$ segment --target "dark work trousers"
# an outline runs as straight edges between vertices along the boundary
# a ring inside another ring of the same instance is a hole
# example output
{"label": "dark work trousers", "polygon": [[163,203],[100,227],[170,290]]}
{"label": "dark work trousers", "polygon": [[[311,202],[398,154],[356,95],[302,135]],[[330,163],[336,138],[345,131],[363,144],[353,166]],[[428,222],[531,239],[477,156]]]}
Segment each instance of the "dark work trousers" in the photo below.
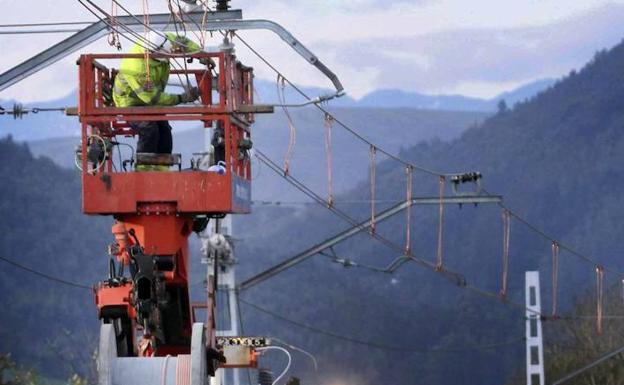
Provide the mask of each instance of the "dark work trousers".
{"label": "dark work trousers", "polygon": [[172,140],[171,127],[167,121],[141,121],[139,122],[130,122],[131,127],[138,132],[138,139],[136,151],[139,153],[163,153],[172,154]]}

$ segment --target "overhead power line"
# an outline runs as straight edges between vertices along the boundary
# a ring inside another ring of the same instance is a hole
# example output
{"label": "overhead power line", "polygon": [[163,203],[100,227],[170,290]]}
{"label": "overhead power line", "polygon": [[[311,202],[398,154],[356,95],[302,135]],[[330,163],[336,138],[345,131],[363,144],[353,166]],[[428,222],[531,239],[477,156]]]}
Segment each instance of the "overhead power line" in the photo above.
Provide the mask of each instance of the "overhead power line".
{"label": "overhead power line", "polygon": [[[453,174],[444,173],[425,167],[411,163],[385,150],[367,139],[354,129],[338,119],[326,109],[318,104],[314,104],[326,117],[328,116],[340,126],[360,140],[373,148],[378,152],[383,153],[391,159],[400,163],[405,166],[436,176],[445,177],[457,175]],[[561,248],[595,266],[604,267],[603,264],[591,258],[571,247],[564,244],[547,234],[537,226],[531,223],[502,203],[498,204],[510,213],[516,219],[525,225],[532,231],[553,242],[557,242]],[[267,59],[244,39],[239,34],[235,33],[234,36],[240,40],[247,48],[281,78],[285,82],[289,84],[295,91],[308,100],[314,100],[286,77]],[[613,273],[624,279],[624,273],[611,268],[605,268],[605,270]]]}
{"label": "overhead power line", "polygon": [[[470,291],[481,296],[496,299],[507,305],[536,314],[543,318],[549,318],[543,313],[527,308],[525,304],[511,300],[505,297],[501,297],[500,293],[496,293],[485,290],[468,283],[465,277],[461,274],[439,266],[419,256],[415,256],[411,251],[405,250],[403,246],[397,244],[382,236],[378,232],[368,231],[363,231],[367,234],[384,245],[404,255],[406,262],[415,262],[442,276],[459,287]],[[296,179],[291,175],[285,175],[277,164],[259,150],[256,150],[256,157],[263,163],[279,176],[309,197],[313,199],[319,204],[325,207],[337,216],[354,226],[359,226],[358,222],[347,214],[333,206],[327,205],[325,200],[300,181]],[[361,230],[368,230],[365,227]]]}
{"label": "overhead power line", "polygon": [[[582,259],[596,266],[603,266],[606,270],[624,278],[624,273],[605,266],[573,248],[559,241],[528,221],[504,204],[500,203],[499,205],[506,210],[515,218],[525,225],[532,231],[546,239],[559,244],[561,248]],[[378,151],[403,164],[428,173],[433,175],[444,176],[457,175],[455,174],[441,173],[425,167],[413,164],[404,160],[385,150],[362,136],[354,129],[348,126],[339,120],[320,105],[315,104],[322,112],[329,116],[340,125],[361,140],[373,147]],[[248,43],[239,34],[234,35],[255,55],[277,74],[296,91],[301,95],[310,101],[314,100],[287,78],[261,54]],[[1,24],[0,28],[17,27],[58,26],[75,25],[83,25],[93,23],[87,21],[81,22],[81,21],[76,22],[27,23],[9,24]],[[0,31],[0,34],[45,33],[77,32],[77,29],[67,30],[38,30],[16,31]],[[106,23],[109,27],[118,31],[111,23],[97,15],[93,10],[88,7],[80,0],[77,0],[100,20]],[[277,205],[284,204],[310,204],[307,202],[266,202],[264,201],[260,204],[273,204]],[[111,15],[106,12],[91,0],[85,0],[103,14],[110,19]],[[138,38],[144,40],[143,43],[149,43],[139,34],[130,30],[126,26],[126,31],[130,32]],[[143,23],[137,18],[138,21],[151,31],[159,34],[163,33]],[[137,17],[122,6],[122,9],[129,15],[136,18]],[[137,43],[137,41],[127,37],[124,33],[120,33],[131,42]],[[349,201],[341,203],[360,203],[359,201]],[[370,201],[360,201],[363,203],[370,203]],[[120,2],[114,1],[117,4],[121,6]]]}
{"label": "overhead power line", "polygon": [[329,331],[301,322],[293,320],[275,312],[251,303],[239,297],[240,302],[258,311],[285,322],[300,328],[306,329],[312,332],[340,340],[377,349],[407,353],[419,353],[423,354],[444,353],[457,353],[468,352],[478,350],[490,350],[512,345],[525,341],[525,337],[522,337],[506,341],[488,344],[469,346],[458,348],[433,348],[429,349],[397,346],[360,339]]}
{"label": "overhead power line", "polygon": [[[322,330],[287,318],[276,313],[271,312],[259,306],[238,297],[239,301],[257,310],[273,316],[282,320],[298,326],[306,328],[315,332],[327,335],[335,338],[354,343],[360,344],[379,349],[400,351],[409,352],[431,353],[440,352],[460,352],[463,350],[441,349],[434,349],[426,350],[422,349],[404,348],[370,342],[340,335]],[[17,268],[45,279],[53,283],[81,289],[92,290],[90,286],[73,282],[56,277],[28,267],[1,256],[0,260]],[[492,349],[503,346],[514,344],[525,339],[522,338],[501,343],[484,345],[465,348],[465,350],[486,349]]]}
{"label": "overhead power line", "polygon": [[[136,32],[130,27],[121,21],[116,17],[110,14],[91,0],[77,0],[80,4],[92,14],[101,22],[105,24],[111,31],[116,33],[131,42],[151,50],[157,50],[160,48],[140,33]],[[144,26],[146,30],[153,32],[162,37],[166,37],[163,32],[155,29],[146,23],[117,2],[118,1],[112,1],[125,11],[129,17],[133,19],[140,25]],[[180,69],[185,69],[186,63],[186,52],[179,57],[184,58],[184,65],[179,64],[175,58],[171,63]],[[184,83],[181,78],[178,73],[181,82]],[[132,37],[128,36],[129,33]]]}
{"label": "overhead power line", "polygon": [[[606,266],[588,256],[578,251],[550,235],[541,229],[507,206],[503,202],[499,202],[498,205],[505,210],[512,216],[534,233],[551,242],[556,244],[562,250],[566,250],[571,254],[595,266],[599,266],[610,272],[615,274],[621,278],[624,278],[624,273],[612,268]],[[486,194],[491,195],[487,190],[483,189]]]}
{"label": "overhead power line", "polygon": [[[369,229],[373,223],[371,218],[353,225],[350,228],[340,232],[312,247],[267,269],[260,273],[256,274],[239,284],[238,290],[243,291],[303,262],[308,259],[317,254],[321,254],[328,249],[332,251],[334,245],[345,242],[349,238]],[[404,200],[383,211],[378,212],[375,221],[378,224],[408,209],[413,205],[439,203],[439,198],[425,197],[412,197],[408,200]],[[487,203],[500,200],[500,197],[472,197],[464,196],[462,197],[444,197],[445,203],[463,202],[466,203]],[[385,268],[376,268],[375,270],[392,273],[412,257],[402,254],[392,262]],[[366,267],[362,265],[335,256],[335,261],[341,263],[347,267]]]}
{"label": "overhead power line", "polygon": [[[328,116],[341,127],[349,132],[361,141],[376,149],[376,151],[382,153],[392,159],[402,164],[402,165],[411,167],[416,170],[435,176],[450,177],[460,174],[466,174],[465,172],[453,173],[447,173],[441,172],[419,165],[411,163],[393,154],[367,139],[345,123],[332,114],[318,103],[313,105],[327,116]],[[272,64],[261,54],[255,49],[244,39],[237,33],[233,34],[237,38],[256,56],[287,83],[302,96],[311,101],[313,99],[287,78]]]}
{"label": "overhead power line", "polygon": [[80,25],[85,25],[92,24],[94,21],[74,21],[70,22],[49,22],[27,23],[5,24],[0,24],[0,28],[11,28],[32,27],[38,27],[57,26]]}
{"label": "overhead power line", "polygon": [[84,289],[92,290],[91,286],[73,282],[56,277],[53,276],[28,267],[4,257],[0,256],[0,260],[17,268],[30,273],[38,276],[53,282],[60,284],[77,288]]}
{"label": "overhead power line", "polygon": [[[398,245],[374,232],[368,231],[363,231],[368,235],[390,248],[397,250],[401,250],[403,256],[401,264],[411,261],[424,266],[437,273],[442,274],[450,281],[455,283],[459,287],[467,290],[484,297],[495,299],[508,306],[513,307],[539,315],[542,320],[558,320],[564,318],[568,320],[578,319],[579,317],[571,316],[561,317],[548,315],[543,312],[538,312],[532,309],[527,308],[525,304],[511,300],[507,296],[503,297],[497,292],[492,292],[473,285],[466,281],[465,277],[459,273],[444,269],[437,269],[434,263],[429,262],[421,257],[416,257],[411,252],[406,253],[402,246]],[[291,175],[285,175],[277,164],[265,155],[260,150],[256,150],[256,155],[260,161],[266,165],[274,172],[296,188],[339,217],[355,226],[359,225],[355,220],[333,206],[328,206],[325,200]],[[388,269],[374,268],[375,271],[386,273]],[[618,315],[607,316],[614,319],[623,317]],[[590,318],[596,319],[597,315]],[[608,318],[604,315],[602,318]]]}
{"label": "overhead power line", "polygon": [[75,33],[80,31],[80,29],[43,29],[39,30],[0,30],[0,35],[20,35],[39,34],[43,34],[66,33]]}
{"label": "overhead power line", "polygon": [[[52,283],[83,289],[91,291],[92,287],[88,285],[74,282],[63,279],[26,266],[4,257],[0,256],[0,260],[19,269],[44,279]],[[590,319],[594,319],[596,315],[571,315],[567,316],[560,316],[553,320],[561,321],[563,320],[572,321],[579,321]],[[259,310],[268,312],[267,310],[253,304],[248,301],[244,301],[237,296],[238,301],[243,302],[250,306],[254,307]],[[606,315],[602,318],[609,319],[620,319],[624,318],[624,315]],[[243,331],[242,326],[242,317],[238,317],[241,324],[241,331]],[[291,322],[296,322],[286,318],[281,316],[285,320]],[[238,311],[240,315],[240,306],[237,301]]]}

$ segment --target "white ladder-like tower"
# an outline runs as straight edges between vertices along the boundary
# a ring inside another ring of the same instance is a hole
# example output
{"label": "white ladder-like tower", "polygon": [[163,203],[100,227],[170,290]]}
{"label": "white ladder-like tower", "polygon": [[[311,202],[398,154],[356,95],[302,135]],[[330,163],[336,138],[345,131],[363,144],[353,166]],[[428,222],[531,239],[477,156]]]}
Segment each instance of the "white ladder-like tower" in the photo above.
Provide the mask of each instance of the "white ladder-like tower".
{"label": "white ladder-like tower", "polygon": [[525,276],[526,319],[526,369],[527,385],[545,385],[545,380],[543,358],[543,342],[541,318],[541,306],[539,271],[526,271]]}

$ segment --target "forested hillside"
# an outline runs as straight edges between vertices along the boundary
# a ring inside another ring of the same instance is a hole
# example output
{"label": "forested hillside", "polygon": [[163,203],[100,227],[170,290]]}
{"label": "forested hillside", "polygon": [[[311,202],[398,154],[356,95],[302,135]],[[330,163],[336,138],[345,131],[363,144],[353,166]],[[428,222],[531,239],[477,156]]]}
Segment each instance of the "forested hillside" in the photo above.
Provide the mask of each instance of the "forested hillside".
{"label": "forested hillside", "polygon": [[[0,219],[2,257],[71,282],[90,285],[100,279],[107,266],[106,246],[108,242],[109,219],[83,216],[80,210],[80,180],[75,172],[61,168],[48,159],[34,159],[25,145],[17,145],[9,138],[0,140]],[[2,308],[0,315],[0,351],[11,354],[19,362],[43,371],[47,375],[68,377],[70,373],[87,368],[94,348],[97,319],[91,290],[51,281],[35,276],[0,260],[2,277],[0,281],[0,301]]]}
{"label": "forested hillside", "polygon": [[[245,333],[276,336],[315,354],[320,364],[317,373],[304,355],[295,356],[294,374],[301,376],[304,383],[500,384],[515,376],[524,366],[524,312],[497,298],[485,298],[451,284],[442,275],[409,263],[393,275],[358,268],[346,269],[325,256],[318,256],[242,294]],[[620,239],[624,232],[621,167],[624,158],[624,74],[621,70],[624,48],[621,44],[610,51],[598,53],[588,66],[558,82],[554,87],[512,110],[503,111],[450,142],[434,141],[404,148],[399,155],[411,162],[442,171],[480,170],[488,191],[504,195],[506,204],[538,227],[607,266],[621,271]],[[59,169],[46,159],[33,159],[27,149],[4,139],[1,145],[2,230],[0,240],[5,256],[75,282],[93,282],[105,272],[105,244],[111,240],[108,219],[82,216],[79,212],[79,182],[74,172]],[[68,365],[90,355],[97,325],[89,291],[53,284],[3,264],[0,351],[14,351],[17,361],[37,363],[42,370],[66,378],[71,369]],[[258,207],[254,215],[238,218],[234,226],[242,279],[348,226],[323,207],[296,206]],[[491,205],[446,207],[444,227],[444,261],[447,268],[463,273],[468,283],[497,294],[501,286],[502,229],[500,208]],[[512,221],[508,300],[523,302],[524,270],[541,270],[544,308],[550,307],[551,244],[517,221]],[[575,297],[595,293],[595,266],[563,251],[560,259],[559,290],[560,313],[571,312]],[[433,261],[436,253],[437,206],[415,207],[411,230],[413,253]],[[337,256],[382,268],[399,255],[363,234],[333,249]],[[376,186],[380,210],[405,196],[405,167],[379,155]],[[363,220],[369,216],[370,181],[363,181],[357,188],[336,197],[336,206]],[[348,150],[344,141],[332,151],[362,151],[361,155],[334,167],[366,175],[368,166],[366,144]],[[379,233],[400,244],[404,242],[405,217],[401,215],[377,227]],[[307,182],[306,172],[315,167],[321,176],[325,167],[322,147],[317,156],[293,165],[291,174]],[[417,172],[414,178],[414,195],[436,195],[439,178]],[[263,166],[258,182],[284,187],[282,179]],[[551,322],[546,337],[550,343],[556,343],[567,321]],[[75,359],[70,362],[59,362],[59,349],[69,350]],[[621,337],[591,335],[597,343]],[[269,154],[280,163],[283,152],[276,148]],[[607,273],[607,286],[619,278]],[[273,359],[274,371],[282,365]],[[612,314],[618,310],[609,307],[605,311]]]}
{"label": "forested hillside", "polygon": [[[551,89],[513,109],[502,112],[450,142],[424,143],[402,151],[400,156],[416,164],[443,171],[478,170],[484,174],[484,186],[492,193],[502,194],[510,207],[541,229],[596,261],[621,271],[620,238],[624,235],[621,166],[624,159],[624,75],[620,69],[624,56],[624,46],[620,45],[611,50],[599,52],[583,70],[572,72]],[[413,265],[406,266],[392,277],[364,270],[345,269],[321,255],[242,295],[272,310],[343,335],[396,344],[414,353],[398,352],[336,340],[275,320],[265,329],[282,335],[287,329],[290,338],[318,352],[337,375],[346,361],[354,364],[357,381],[456,384],[471,378],[470,383],[493,384],[501,383],[524,366],[523,342],[513,340],[524,336],[523,312],[501,301],[485,299],[454,287],[436,274]],[[501,288],[502,225],[499,207],[485,206],[446,209],[444,242],[446,267],[463,272],[470,283],[496,294]],[[277,261],[311,245],[348,226],[319,206],[303,211],[292,208],[278,212],[241,218],[238,232],[247,235],[239,247],[239,258],[256,262],[265,258]],[[551,302],[551,243],[513,219],[511,226],[509,299],[523,302],[523,271],[539,269],[542,273],[543,303],[548,312]],[[595,295],[595,266],[565,251],[561,255],[558,292],[560,312],[568,310],[578,295]],[[435,261],[436,251],[437,207],[419,207],[414,210],[412,232],[414,252]],[[338,256],[382,267],[398,255],[363,235],[334,249]],[[405,197],[405,171],[402,165],[388,160],[379,166],[377,177],[377,199],[399,200]],[[368,181],[350,193],[336,198],[338,206],[363,219],[371,214],[367,203],[358,206],[348,202],[370,199]],[[379,226],[379,232],[400,244],[404,238],[404,216]],[[437,178],[418,173],[413,187],[416,195],[436,195]],[[257,317],[268,317],[252,308],[245,308],[250,327],[257,326]],[[549,342],[567,322],[559,320],[548,327]],[[296,303],[283,294],[295,291],[298,295]],[[494,349],[478,349],[489,344],[502,344]],[[600,345],[610,338],[593,336]],[[607,284],[619,278],[607,273]],[[350,166],[367,170],[367,163]]]}

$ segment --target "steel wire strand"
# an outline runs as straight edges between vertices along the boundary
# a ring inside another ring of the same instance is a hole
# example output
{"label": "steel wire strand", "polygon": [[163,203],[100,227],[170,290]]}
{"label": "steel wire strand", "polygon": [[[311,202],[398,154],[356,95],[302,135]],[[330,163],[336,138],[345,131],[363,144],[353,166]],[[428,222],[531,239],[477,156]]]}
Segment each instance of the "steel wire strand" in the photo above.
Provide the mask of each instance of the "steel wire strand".
{"label": "steel wire strand", "polygon": [[69,281],[64,279],[47,274],[31,268],[1,256],[0,255],[0,260],[19,269],[23,270],[53,282],[76,288],[92,290],[91,286]]}

